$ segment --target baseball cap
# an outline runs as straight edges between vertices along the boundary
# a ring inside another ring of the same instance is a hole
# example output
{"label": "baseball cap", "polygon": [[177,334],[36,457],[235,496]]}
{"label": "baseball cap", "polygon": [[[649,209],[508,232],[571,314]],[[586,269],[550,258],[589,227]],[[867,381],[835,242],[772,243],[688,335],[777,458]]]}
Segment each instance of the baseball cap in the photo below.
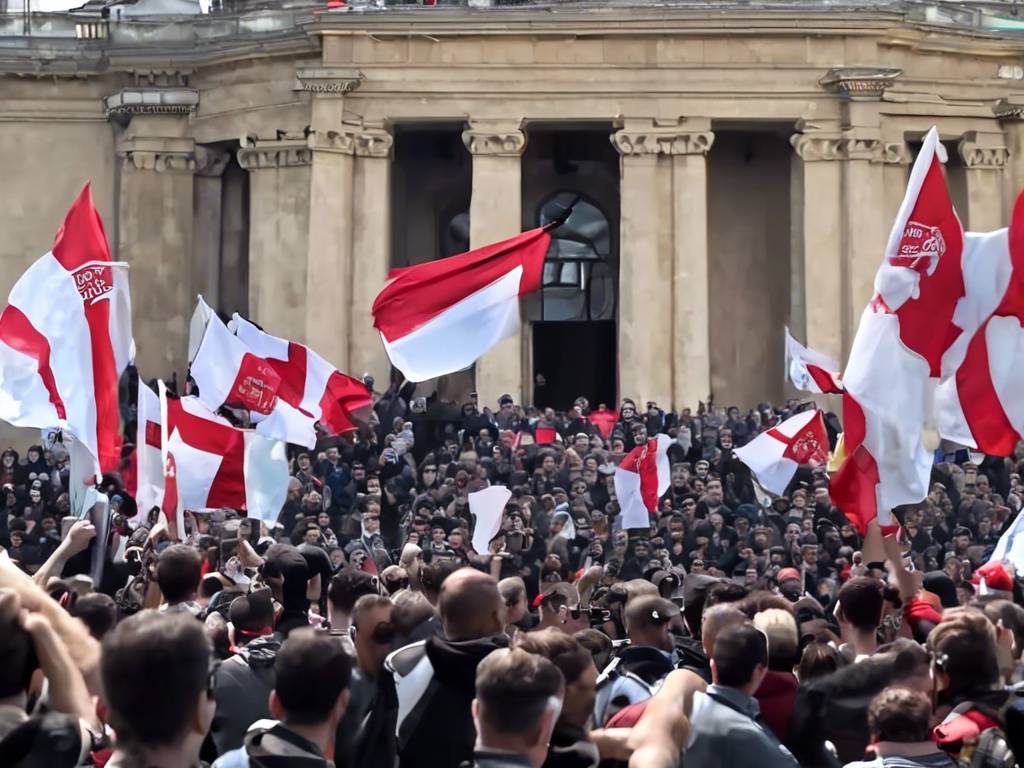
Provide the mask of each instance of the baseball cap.
{"label": "baseball cap", "polygon": [[777,576],[777,582],[781,584],[782,582],[795,579],[800,581],[801,577],[800,573],[796,568],[788,567],[780,570]]}

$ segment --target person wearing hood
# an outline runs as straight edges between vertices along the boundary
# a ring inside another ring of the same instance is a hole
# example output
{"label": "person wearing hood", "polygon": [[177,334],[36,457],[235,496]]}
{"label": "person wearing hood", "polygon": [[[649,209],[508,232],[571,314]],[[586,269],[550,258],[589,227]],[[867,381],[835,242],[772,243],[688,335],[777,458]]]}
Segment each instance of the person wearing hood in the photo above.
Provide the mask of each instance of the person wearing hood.
{"label": "person wearing hood", "polygon": [[211,732],[219,755],[241,747],[247,729],[255,721],[270,717],[269,696],[274,684],[274,663],[281,646],[281,640],[273,634],[274,608],[269,590],[262,590],[234,599],[229,608],[229,618],[232,628],[232,646],[236,653],[218,667],[214,680],[214,697],[217,707]]}
{"label": "person wearing hood", "polygon": [[269,707],[276,720],[258,720],[246,733],[243,746],[222,755],[214,764],[214,768],[327,768],[334,765],[325,756],[333,751],[331,747],[337,726],[348,704],[352,662],[342,647],[326,634],[304,629],[293,633],[281,647],[274,664],[275,684],[269,699]]}
{"label": "person wearing hood", "polygon": [[477,665],[495,649],[508,647],[508,640],[504,633],[504,606],[495,578],[469,568],[462,568],[449,575],[441,585],[438,606],[444,637],[433,637],[397,650],[388,656],[385,666],[394,674],[399,704],[399,716],[397,725],[399,768],[425,768],[429,766],[455,766],[472,758],[476,735],[469,707],[474,697]]}

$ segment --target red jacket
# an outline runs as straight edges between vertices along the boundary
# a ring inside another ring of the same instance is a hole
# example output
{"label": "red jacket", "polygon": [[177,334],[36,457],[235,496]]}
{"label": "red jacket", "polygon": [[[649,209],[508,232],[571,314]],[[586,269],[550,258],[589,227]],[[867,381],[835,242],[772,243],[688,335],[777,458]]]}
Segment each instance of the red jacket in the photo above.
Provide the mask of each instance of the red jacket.
{"label": "red jacket", "polygon": [[792,715],[799,686],[797,679],[791,672],[768,671],[755,695],[760,707],[762,718],[781,742],[788,743]]}

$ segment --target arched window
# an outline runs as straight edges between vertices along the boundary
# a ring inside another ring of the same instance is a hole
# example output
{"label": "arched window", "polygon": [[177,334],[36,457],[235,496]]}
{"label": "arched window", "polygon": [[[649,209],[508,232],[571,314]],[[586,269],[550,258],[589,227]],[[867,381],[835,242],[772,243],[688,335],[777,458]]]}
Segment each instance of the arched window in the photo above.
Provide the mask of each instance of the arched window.
{"label": "arched window", "polygon": [[552,242],[544,267],[541,301],[541,320],[568,321],[611,320],[615,317],[615,278],[609,263],[611,251],[611,233],[607,216],[594,204],[575,192],[559,191],[540,204],[538,216],[540,225],[556,220],[575,201],[572,212],[566,222],[553,231]]}

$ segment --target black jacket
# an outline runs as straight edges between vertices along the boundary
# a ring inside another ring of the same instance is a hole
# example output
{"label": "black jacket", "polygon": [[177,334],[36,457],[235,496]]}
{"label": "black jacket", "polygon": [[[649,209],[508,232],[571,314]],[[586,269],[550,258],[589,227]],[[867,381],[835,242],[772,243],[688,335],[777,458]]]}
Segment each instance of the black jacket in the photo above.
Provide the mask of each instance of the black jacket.
{"label": "black jacket", "polygon": [[245,747],[249,762],[250,768],[326,768],[330,765],[318,747],[307,739],[290,730],[281,723],[276,723],[273,727],[265,729],[254,729],[245,736]]}
{"label": "black jacket", "polygon": [[508,646],[508,637],[500,636],[452,643],[437,636],[398,650],[389,657],[387,663],[394,674],[400,709],[404,714],[397,725],[399,762],[400,768],[432,768],[436,766],[455,766],[472,759],[476,733],[470,710],[475,693],[476,668],[480,661],[494,650]]}
{"label": "black jacket", "polygon": [[242,746],[247,729],[256,720],[270,718],[269,696],[274,684],[274,663],[282,641],[272,634],[255,639],[239,650],[239,654],[222,663],[215,674],[214,696],[216,704],[216,712],[211,731],[219,755]]}

